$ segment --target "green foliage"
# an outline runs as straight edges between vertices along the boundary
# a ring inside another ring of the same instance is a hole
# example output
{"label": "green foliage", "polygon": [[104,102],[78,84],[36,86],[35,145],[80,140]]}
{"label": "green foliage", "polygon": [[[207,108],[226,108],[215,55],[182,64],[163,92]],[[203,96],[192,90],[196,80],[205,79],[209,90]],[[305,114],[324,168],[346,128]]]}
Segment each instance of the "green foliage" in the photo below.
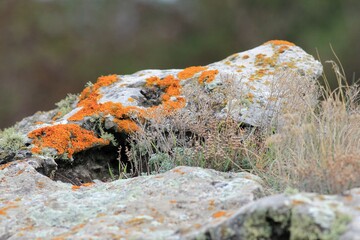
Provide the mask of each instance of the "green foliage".
{"label": "green foliage", "polygon": [[8,128],[1,131],[0,132],[0,148],[2,148],[2,149],[14,152],[20,149],[25,145],[25,143],[26,139],[24,135],[18,132],[13,128]]}

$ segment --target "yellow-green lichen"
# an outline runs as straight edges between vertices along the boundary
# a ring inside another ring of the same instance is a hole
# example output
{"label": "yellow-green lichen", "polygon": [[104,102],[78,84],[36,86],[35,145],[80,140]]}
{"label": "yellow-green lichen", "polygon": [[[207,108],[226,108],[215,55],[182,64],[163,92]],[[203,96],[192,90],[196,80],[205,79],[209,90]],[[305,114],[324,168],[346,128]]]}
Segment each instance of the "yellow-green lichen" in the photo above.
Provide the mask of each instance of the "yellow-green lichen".
{"label": "yellow-green lichen", "polygon": [[12,127],[10,128],[5,129],[2,131],[0,131],[0,147],[1,149],[14,152],[18,150],[25,145],[25,143],[26,139],[24,135],[15,130],[16,129]]}
{"label": "yellow-green lichen", "polygon": [[351,219],[348,215],[338,212],[334,211],[334,216],[329,227],[325,228],[316,222],[315,218],[310,216],[309,214],[305,214],[299,211],[293,211],[291,221],[290,234],[291,232],[291,240],[302,239],[307,239],[311,240],[322,239],[327,240],[338,239],[341,235],[346,229],[347,225]]}

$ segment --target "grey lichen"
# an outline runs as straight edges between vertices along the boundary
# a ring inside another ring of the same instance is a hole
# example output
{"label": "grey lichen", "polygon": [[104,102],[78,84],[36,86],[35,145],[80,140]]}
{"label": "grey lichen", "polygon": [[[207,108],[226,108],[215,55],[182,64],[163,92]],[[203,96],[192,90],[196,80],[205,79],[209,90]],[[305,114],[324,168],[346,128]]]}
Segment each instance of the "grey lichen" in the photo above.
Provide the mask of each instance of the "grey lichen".
{"label": "grey lichen", "polygon": [[243,225],[242,236],[243,234],[244,239],[274,239],[282,237],[288,234],[288,230],[290,222],[291,215],[291,211],[288,209],[259,209],[251,213],[246,219]]}
{"label": "grey lichen", "polygon": [[291,222],[292,223],[290,228],[291,236],[291,240],[300,239],[322,239],[327,240],[338,239],[345,230],[347,226],[351,219],[348,215],[338,212],[334,212],[334,217],[331,224],[328,228],[324,228],[317,224],[314,218],[310,216],[299,211],[294,211],[292,215]]}
{"label": "grey lichen", "polygon": [[65,115],[70,112],[73,108],[75,104],[78,99],[78,95],[76,94],[68,94],[66,98],[62,100],[55,104],[58,108],[58,116],[56,117],[61,117]]}
{"label": "grey lichen", "polygon": [[7,151],[15,152],[19,150],[23,147],[25,146],[26,138],[24,135],[15,130],[16,129],[12,127],[10,128],[5,129],[2,131],[0,131],[0,148]]}

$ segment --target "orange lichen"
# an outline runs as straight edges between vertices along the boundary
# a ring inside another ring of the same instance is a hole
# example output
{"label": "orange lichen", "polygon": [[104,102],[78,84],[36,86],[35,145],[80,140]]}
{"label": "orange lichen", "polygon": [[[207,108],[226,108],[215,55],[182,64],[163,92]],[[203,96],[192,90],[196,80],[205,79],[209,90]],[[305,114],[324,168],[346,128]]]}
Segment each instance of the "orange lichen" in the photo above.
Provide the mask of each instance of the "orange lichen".
{"label": "orange lichen", "polygon": [[112,120],[116,123],[119,131],[123,131],[129,133],[134,132],[139,130],[139,128],[137,124],[133,121],[128,119],[123,120],[116,119]]}
{"label": "orange lichen", "polygon": [[130,97],[128,98],[128,102],[134,102],[136,100],[134,98]]}
{"label": "orange lichen", "polygon": [[129,132],[134,132],[137,128],[136,123],[132,121],[128,120],[130,114],[135,112],[138,113],[142,112],[142,109],[134,106],[129,106],[125,107],[120,103],[107,102],[103,103],[98,103],[98,101],[101,97],[99,90],[100,87],[108,86],[118,80],[116,75],[111,75],[104,77],[100,77],[95,84],[84,89],[80,96],[80,100],[77,106],[82,107],[79,111],[69,118],[70,121],[77,121],[81,120],[85,117],[92,116],[102,116],[111,115],[115,118],[114,122],[119,123],[118,128],[122,131]]}
{"label": "orange lichen", "polygon": [[282,45],[295,46],[295,44],[288,41],[282,40],[271,40],[269,41],[264,43],[263,45],[269,44],[276,45]]}
{"label": "orange lichen", "polygon": [[75,191],[79,189],[81,188],[79,187],[89,187],[95,184],[91,182],[88,183],[85,183],[78,186],[79,185],[72,185],[72,190]]}
{"label": "orange lichen", "polygon": [[162,109],[165,115],[185,106],[185,99],[180,96],[181,92],[181,88],[180,81],[173,76],[169,75],[162,79],[158,77],[152,77],[148,78],[146,82],[146,86],[151,87],[155,86],[159,88],[164,91],[162,98],[162,103],[158,106],[152,107],[147,110],[146,117],[151,117],[158,109]]}
{"label": "orange lichen", "polygon": [[180,169],[173,169],[172,172],[178,173],[182,175],[183,175],[186,173]]}
{"label": "orange lichen", "polygon": [[281,53],[285,52],[288,48],[289,50],[289,46],[285,45],[281,46],[278,50],[279,53]]}
{"label": "orange lichen", "polygon": [[207,67],[199,66],[194,66],[186,68],[185,69],[177,74],[177,76],[180,80],[187,79],[192,77],[197,73],[201,71],[203,71],[207,69]]}
{"label": "orange lichen", "polygon": [[109,144],[109,140],[104,140],[95,136],[93,132],[86,130],[75,124],[60,124],[52,126],[40,128],[33,131],[28,134],[29,138],[33,139],[34,146],[32,149],[33,153],[41,153],[43,148],[52,148],[56,150],[59,155],[66,154],[71,158],[73,154],[89,148],[95,145],[105,145]]}
{"label": "orange lichen", "polygon": [[12,204],[8,204],[10,205],[0,208],[0,215],[7,215],[7,212],[8,210],[13,208],[17,208],[18,206]]}
{"label": "orange lichen", "polygon": [[245,55],[241,58],[243,59],[244,59],[244,60],[249,58],[249,55]]}
{"label": "orange lichen", "polygon": [[216,212],[213,214],[212,215],[213,218],[219,218],[225,216],[226,216],[227,213],[224,211],[220,211]]}
{"label": "orange lichen", "polygon": [[97,81],[93,86],[95,89],[99,89],[101,87],[108,86],[112,84],[118,80],[117,77],[118,76],[114,74],[114,75],[103,76],[99,77]]}
{"label": "orange lichen", "polygon": [[8,167],[14,163],[15,162],[11,162],[4,164],[0,165],[0,170],[2,170]]}
{"label": "orange lichen", "polygon": [[208,83],[212,82],[215,78],[219,71],[217,70],[209,70],[202,72],[202,73],[199,78],[198,81],[201,84],[205,83],[204,82]]}
{"label": "orange lichen", "polygon": [[255,94],[249,93],[248,92],[247,97],[250,101],[253,101],[254,95]]}

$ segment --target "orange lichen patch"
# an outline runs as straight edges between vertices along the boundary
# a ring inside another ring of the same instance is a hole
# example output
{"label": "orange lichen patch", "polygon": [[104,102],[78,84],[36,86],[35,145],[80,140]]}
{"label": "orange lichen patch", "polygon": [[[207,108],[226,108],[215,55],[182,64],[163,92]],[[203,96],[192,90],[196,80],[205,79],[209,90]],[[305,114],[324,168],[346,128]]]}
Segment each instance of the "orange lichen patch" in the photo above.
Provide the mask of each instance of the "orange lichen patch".
{"label": "orange lichen patch", "polygon": [[275,73],[273,72],[272,72],[267,69],[259,69],[257,70],[256,70],[254,74],[253,74],[249,77],[249,81],[251,81],[258,80],[262,78],[266,75],[271,75]]}
{"label": "orange lichen patch", "polygon": [[241,58],[243,59],[244,59],[244,60],[249,58],[249,55],[245,55]]}
{"label": "orange lichen patch", "polygon": [[158,106],[152,107],[147,109],[146,113],[143,113],[142,116],[147,117],[152,117],[160,109],[162,110],[162,114],[166,115],[173,112],[175,110],[181,108],[185,106],[185,99],[179,96],[181,93],[181,88],[180,81],[173,76],[169,75],[162,79],[156,77],[152,77],[148,78],[146,82],[146,86],[151,87],[155,86],[158,87],[164,91],[162,98],[162,104]]}
{"label": "orange lichen patch", "polygon": [[278,50],[279,53],[281,53],[285,52],[288,48],[289,50],[289,46],[285,45],[281,46]]}
{"label": "orange lichen patch", "polygon": [[250,93],[248,93],[247,96],[248,99],[252,101],[254,97],[254,94]]}
{"label": "orange lichen patch", "polygon": [[91,182],[89,183],[85,183],[78,186],[79,185],[74,185],[72,186],[72,190],[75,191],[79,189],[81,188],[79,187],[89,187],[95,184]]}
{"label": "orange lichen patch", "polygon": [[16,174],[16,176],[21,175],[25,170],[26,169],[23,169],[19,170]]}
{"label": "orange lichen patch", "polygon": [[302,200],[297,200],[295,199],[291,201],[291,204],[294,206],[302,205],[306,203],[306,202]]}
{"label": "orange lichen patch", "polygon": [[198,81],[201,84],[205,83],[204,82],[208,83],[212,82],[215,78],[219,71],[217,70],[209,70],[202,72],[202,73],[199,78]]}
{"label": "orange lichen patch", "polygon": [[134,132],[138,130],[140,130],[139,129],[138,125],[133,121],[128,119],[123,120],[115,119],[113,121],[116,123],[119,131],[123,131],[129,133]]}
{"label": "orange lichen patch", "polygon": [[216,212],[213,214],[212,215],[213,218],[219,218],[227,215],[227,212],[225,211],[219,211],[217,212]]}
{"label": "orange lichen patch", "polygon": [[44,148],[51,148],[55,149],[61,155],[65,153],[70,157],[75,153],[79,152],[86,149],[90,148],[95,145],[108,145],[110,141],[101,139],[96,137],[93,132],[86,130],[75,124],[59,124],[34,130],[28,134],[29,138],[33,139],[34,146],[32,150],[33,153],[39,153]]}
{"label": "orange lichen patch", "polygon": [[114,75],[103,76],[99,77],[97,81],[93,86],[95,89],[99,89],[101,87],[108,86],[112,84],[118,80],[117,77],[118,76],[114,74]]}
{"label": "orange lichen patch", "polygon": [[179,169],[173,169],[172,172],[175,172],[180,174],[183,175],[186,173]]}
{"label": "orange lichen patch", "polygon": [[201,71],[203,71],[207,69],[207,67],[199,66],[194,66],[186,68],[185,69],[177,74],[177,76],[180,80],[187,79],[192,77],[197,73]]}
{"label": "orange lichen patch", "polygon": [[276,45],[282,45],[295,46],[295,44],[291,42],[283,40],[271,40],[269,41],[264,43],[263,45],[269,44]]}
{"label": "orange lichen patch", "polygon": [[169,200],[169,203],[174,204],[178,203],[177,202],[176,200]]}
{"label": "orange lichen patch", "polygon": [[0,208],[0,215],[5,215],[3,216],[7,215],[7,211],[10,209],[19,207],[18,206],[10,203],[9,205],[4,207]]}
{"label": "orange lichen patch", "polygon": [[99,88],[110,85],[117,81],[117,75],[110,75],[108,76],[102,76],[98,78],[97,82],[93,85],[85,88],[80,95],[79,100],[77,107],[83,107],[75,114],[68,119],[71,121],[75,121],[82,120],[84,117],[96,115],[100,113],[104,113],[106,114],[112,111],[112,109],[121,109],[123,108],[121,104],[116,103],[98,104],[98,100],[101,98],[101,94],[99,92]]}
{"label": "orange lichen patch", "polygon": [[134,98],[130,97],[128,98],[128,102],[134,102],[136,100]]}
{"label": "orange lichen patch", "polygon": [[11,162],[1,165],[0,166],[0,170],[2,170],[13,164],[15,162]]}
{"label": "orange lichen patch", "polygon": [[37,125],[44,124],[44,122],[40,121],[36,121],[38,122],[33,123]]}

